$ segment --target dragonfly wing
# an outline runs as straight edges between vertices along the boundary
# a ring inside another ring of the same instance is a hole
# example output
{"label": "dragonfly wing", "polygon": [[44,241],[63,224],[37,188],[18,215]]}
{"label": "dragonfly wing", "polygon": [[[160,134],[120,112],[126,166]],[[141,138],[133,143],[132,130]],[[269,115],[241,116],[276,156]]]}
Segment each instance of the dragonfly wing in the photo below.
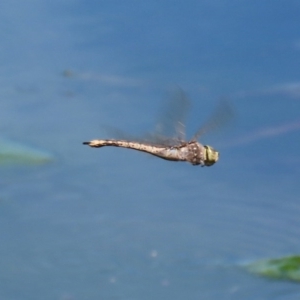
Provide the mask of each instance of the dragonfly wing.
{"label": "dragonfly wing", "polygon": [[228,101],[222,100],[219,104],[210,118],[195,134],[192,139],[192,140],[196,140],[201,136],[207,133],[208,132],[218,129],[222,127],[231,120],[233,119],[234,114],[232,106],[230,105]]}
{"label": "dragonfly wing", "polygon": [[179,88],[177,91],[172,94],[161,116],[156,124],[154,131],[145,134],[141,137],[132,136],[125,133],[121,130],[110,126],[105,126],[106,130],[113,134],[114,137],[120,139],[132,140],[132,141],[148,143],[155,145],[173,146],[185,140],[185,122],[187,114],[190,104],[190,102],[186,94]]}
{"label": "dragonfly wing", "polygon": [[161,138],[168,137],[166,140],[174,144],[175,142],[178,143],[178,141],[184,141],[186,133],[185,127],[185,123],[187,115],[188,110],[190,106],[190,102],[186,94],[179,88],[175,93],[173,93],[168,102],[166,106],[161,117],[158,121],[155,127],[154,136],[157,136]]}

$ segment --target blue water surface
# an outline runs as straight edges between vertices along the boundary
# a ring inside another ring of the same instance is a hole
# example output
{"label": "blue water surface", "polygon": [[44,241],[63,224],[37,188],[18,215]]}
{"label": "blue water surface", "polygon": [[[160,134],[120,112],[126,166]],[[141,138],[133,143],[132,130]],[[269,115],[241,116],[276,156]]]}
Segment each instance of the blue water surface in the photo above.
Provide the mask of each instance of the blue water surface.
{"label": "blue water surface", "polygon": [[[176,1],[80,1],[11,1],[3,0],[0,5],[1,54],[0,83],[0,124],[1,136],[50,152],[55,158],[54,162],[38,166],[0,166],[0,300],[156,299],[297,299],[300,295],[300,285],[293,283],[267,280],[247,273],[242,265],[255,260],[299,253],[300,249],[300,155],[300,2],[291,0],[233,1],[204,0]],[[182,87],[191,98],[192,106],[187,123],[189,137],[207,119],[219,100],[225,97],[234,107],[236,118],[226,129],[203,136],[201,142],[210,144],[220,151],[220,161],[211,168],[195,167],[186,163],[168,162],[145,154],[118,148],[91,149],[81,143],[96,138],[111,138],[106,126],[112,126],[137,136],[152,129],[160,115],[168,92],[177,86]]]}

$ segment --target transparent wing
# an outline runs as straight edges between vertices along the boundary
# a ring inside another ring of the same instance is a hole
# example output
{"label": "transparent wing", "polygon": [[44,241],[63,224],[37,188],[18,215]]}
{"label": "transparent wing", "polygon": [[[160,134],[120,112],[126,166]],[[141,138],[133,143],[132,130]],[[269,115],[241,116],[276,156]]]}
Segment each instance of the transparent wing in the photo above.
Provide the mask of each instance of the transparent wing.
{"label": "transparent wing", "polygon": [[185,122],[190,103],[188,98],[182,90],[178,88],[175,93],[174,91],[169,98],[157,123],[156,123],[154,131],[149,132],[140,137],[130,135],[119,129],[111,126],[103,126],[114,138],[123,139],[139,142],[143,142],[150,143],[155,145],[159,145],[172,146],[181,142],[185,140]]}
{"label": "transparent wing", "polygon": [[164,110],[155,127],[153,134],[154,139],[158,139],[160,141],[164,141],[168,144],[172,144],[180,142],[185,140],[186,131],[185,128],[185,124],[188,111],[190,106],[190,102],[186,94],[180,88],[174,93],[172,94]]}
{"label": "transparent wing", "polygon": [[192,139],[192,140],[196,140],[201,136],[205,134],[210,131],[218,129],[222,127],[226,124],[231,120],[232,120],[234,116],[234,112],[232,107],[227,100],[222,100],[217,107],[210,118],[195,134]]}

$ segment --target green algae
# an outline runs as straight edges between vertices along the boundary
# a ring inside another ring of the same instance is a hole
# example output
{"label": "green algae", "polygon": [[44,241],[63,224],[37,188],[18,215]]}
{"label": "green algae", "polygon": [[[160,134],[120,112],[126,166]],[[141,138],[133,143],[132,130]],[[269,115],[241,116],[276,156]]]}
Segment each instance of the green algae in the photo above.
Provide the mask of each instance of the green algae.
{"label": "green algae", "polygon": [[47,163],[53,160],[53,156],[46,151],[44,151],[18,143],[10,141],[6,139],[0,139],[0,165],[4,165],[19,164],[31,165],[42,164]]}
{"label": "green algae", "polygon": [[283,257],[279,258],[271,259],[260,260],[252,263],[247,266],[247,268],[250,272],[273,279],[278,279],[296,281],[300,281],[300,255],[293,255],[291,256]]}

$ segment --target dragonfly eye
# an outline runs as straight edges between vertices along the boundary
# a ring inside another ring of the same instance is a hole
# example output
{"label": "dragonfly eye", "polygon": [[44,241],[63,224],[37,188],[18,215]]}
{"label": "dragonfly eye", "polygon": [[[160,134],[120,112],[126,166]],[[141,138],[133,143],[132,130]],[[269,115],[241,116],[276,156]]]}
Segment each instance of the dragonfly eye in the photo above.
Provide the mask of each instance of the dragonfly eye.
{"label": "dragonfly eye", "polygon": [[217,162],[219,158],[219,152],[214,149],[213,147],[207,145],[203,147],[206,149],[206,155],[205,160],[204,162],[206,166],[210,166]]}

